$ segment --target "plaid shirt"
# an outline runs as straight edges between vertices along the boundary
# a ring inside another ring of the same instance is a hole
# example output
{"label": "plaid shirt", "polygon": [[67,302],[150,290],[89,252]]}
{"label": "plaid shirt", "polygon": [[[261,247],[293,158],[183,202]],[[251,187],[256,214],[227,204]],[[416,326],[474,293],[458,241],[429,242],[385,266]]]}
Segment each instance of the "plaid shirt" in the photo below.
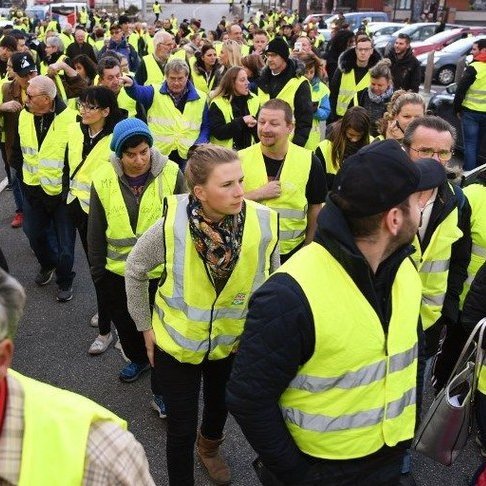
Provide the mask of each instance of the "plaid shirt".
{"label": "plaid shirt", "polygon": [[[105,485],[155,485],[150,473],[144,449],[131,433],[123,430],[118,425],[111,422],[96,422],[91,425],[86,451],[83,485],[98,486]],[[23,410],[24,398],[24,393],[20,383],[8,374],[8,398],[5,421],[0,439],[0,486],[9,486],[18,484],[21,463],[24,426]]]}

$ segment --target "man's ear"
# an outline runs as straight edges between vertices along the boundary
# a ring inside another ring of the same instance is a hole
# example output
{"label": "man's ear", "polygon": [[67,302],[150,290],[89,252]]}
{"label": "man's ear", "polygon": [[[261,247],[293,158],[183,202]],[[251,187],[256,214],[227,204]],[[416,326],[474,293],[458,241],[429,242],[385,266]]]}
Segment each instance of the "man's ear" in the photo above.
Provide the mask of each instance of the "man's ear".
{"label": "man's ear", "polygon": [[403,223],[403,215],[399,208],[395,207],[388,211],[384,217],[384,223],[386,228],[393,236],[397,236],[400,229]]}
{"label": "man's ear", "polygon": [[7,374],[8,368],[10,368],[12,362],[13,356],[14,345],[11,339],[7,338],[0,342],[0,379],[4,379]]}

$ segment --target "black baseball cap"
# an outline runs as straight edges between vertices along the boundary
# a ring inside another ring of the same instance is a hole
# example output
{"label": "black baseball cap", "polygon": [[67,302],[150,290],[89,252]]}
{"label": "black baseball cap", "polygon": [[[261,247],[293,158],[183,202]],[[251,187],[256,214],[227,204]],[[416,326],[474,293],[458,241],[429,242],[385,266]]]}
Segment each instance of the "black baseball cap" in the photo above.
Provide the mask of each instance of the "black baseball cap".
{"label": "black baseball cap", "polygon": [[373,143],[362,148],[355,154],[347,158],[344,162],[341,170],[337,173],[333,187],[333,193],[345,200],[347,204],[346,214],[356,217],[363,217],[375,215],[386,211],[405,201],[411,194],[440,186],[446,179],[446,172],[444,166],[434,159],[424,159],[414,162],[396,140],[386,140]]}
{"label": "black baseball cap", "polygon": [[37,68],[33,58],[32,58],[31,54],[23,52],[24,53],[19,52],[12,54],[11,58],[12,68],[14,72],[20,76],[25,76],[32,72],[36,72]]}

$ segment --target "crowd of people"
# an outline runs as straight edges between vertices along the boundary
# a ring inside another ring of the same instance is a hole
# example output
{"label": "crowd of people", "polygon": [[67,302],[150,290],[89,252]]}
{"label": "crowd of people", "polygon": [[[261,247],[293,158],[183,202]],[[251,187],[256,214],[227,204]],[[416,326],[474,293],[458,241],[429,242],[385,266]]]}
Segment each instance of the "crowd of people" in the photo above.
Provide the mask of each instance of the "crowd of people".
{"label": "crowd of people", "polygon": [[[34,23],[21,17],[4,29],[0,42],[2,154],[16,209],[11,228],[22,228],[39,264],[34,283],[45,287],[55,277],[58,303],[74,299],[75,240],[78,233],[89,267],[98,306],[90,324],[100,330],[87,353],[101,355],[116,341],[127,361],[118,378],[129,384],[150,370],[153,409],[167,421],[167,467],[171,486],[194,485],[194,450],[215,484],[230,484],[232,472],[219,452],[229,409],[259,457],[253,465],[263,485],[413,484],[409,449],[420,414],[424,386],[430,386],[430,362],[438,355],[432,377],[437,391],[445,384],[460,346],[474,322],[486,312],[481,294],[485,286],[484,178],[464,190],[446,178],[446,169],[454,154],[456,130],[443,119],[428,115],[419,90],[420,72],[407,35],[399,35],[385,59],[373,47],[373,38],[338,21],[327,46],[312,21],[304,29],[295,13],[278,10],[251,16],[248,21],[221,19],[215,31],[205,30],[199,20],[160,19],[160,5],[154,3],[154,25],[82,10],[75,26],[48,19]],[[126,423],[110,412],[75,395],[52,394],[52,408],[60,399],[69,402],[60,418],[71,424],[78,399],[83,418],[75,427],[80,438],[73,475],[87,484],[104,484],[102,468],[115,467],[107,460],[98,472],[93,452],[107,434],[139,457],[126,462],[126,484],[152,484],[143,448],[125,431]],[[23,306],[24,292],[12,278],[0,273],[0,453],[6,445],[3,429],[14,410],[24,410],[26,423],[33,420],[27,404],[38,389],[35,407],[50,389],[8,369],[12,358],[12,340]],[[467,70],[455,108],[471,125],[485,119],[486,42],[476,42],[474,61]],[[0,457],[0,478],[17,485],[18,479],[43,474],[44,456],[25,467],[19,450],[12,464]],[[479,381],[479,441],[486,456],[486,382]],[[49,449],[23,425],[16,432],[32,448]],[[198,428],[199,390],[202,382],[204,407]],[[477,166],[474,148],[468,151],[468,170]],[[55,437],[53,450],[64,458],[62,439]],[[14,406],[8,402],[11,393],[22,397]],[[120,480],[124,468],[112,472]],[[75,463],[66,456],[65,468]]]}

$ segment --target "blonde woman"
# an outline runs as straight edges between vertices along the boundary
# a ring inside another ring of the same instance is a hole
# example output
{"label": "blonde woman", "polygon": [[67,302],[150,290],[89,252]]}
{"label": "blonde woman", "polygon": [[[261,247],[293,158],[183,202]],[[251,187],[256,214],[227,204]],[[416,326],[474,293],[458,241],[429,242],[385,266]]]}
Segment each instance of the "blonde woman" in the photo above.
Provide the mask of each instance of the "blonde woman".
{"label": "blonde woman", "polygon": [[257,139],[256,128],[257,122],[256,118],[259,108],[259,98],[254,94],[250,92],[249,85],[250,85],[246,71],[243,67],[232,66],[224,75],[219,86],[215,91],[211,99],[209,110],[210,131],[212,143],[236,150],[240,150],[249,147]]}

